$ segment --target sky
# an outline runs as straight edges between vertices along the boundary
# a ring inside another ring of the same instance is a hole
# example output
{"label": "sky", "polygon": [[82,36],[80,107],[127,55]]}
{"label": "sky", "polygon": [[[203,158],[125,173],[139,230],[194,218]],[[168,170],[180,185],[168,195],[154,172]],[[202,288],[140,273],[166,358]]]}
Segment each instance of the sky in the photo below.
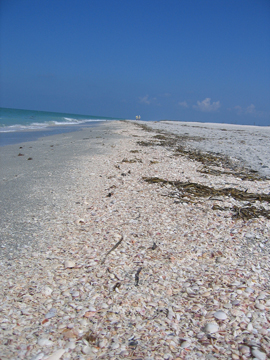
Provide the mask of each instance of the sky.
{"label": "sky", "polygon": [[265,125],[270,125],[270,0],[22,0],[0,0],[0,48],[1,52],[0,89],[0,107],[52,111],[132,119],[139,114],[143,120],[172,120]]}

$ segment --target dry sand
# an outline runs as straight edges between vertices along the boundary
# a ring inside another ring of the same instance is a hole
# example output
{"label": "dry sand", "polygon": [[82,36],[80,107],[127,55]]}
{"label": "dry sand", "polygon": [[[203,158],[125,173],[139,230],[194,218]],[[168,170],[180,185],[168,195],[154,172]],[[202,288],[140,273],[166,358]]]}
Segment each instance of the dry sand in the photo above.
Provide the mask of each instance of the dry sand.
{"label": "dry sand", "polygon": [[[60,135],[21,145],[1,148],[3,170],[1,177],[1,279],[2,291],[0,295],[1,359],[89,359],[168,359],[266,359],[270,354],[270,300],[269,281],[270,219],[263,216],[247,219],[236,219],[243,207],[262,209],[269,215],[270,180],[243,180],[243,169],[237,174],[239,163],[227,159],[219,165],[206,165],[215,174],[199,172],[206,166],[182,153],[176,156],[175,147],[182,145],[191,146],[186,137],[184,143],[161,144],[168,135],[147,131],[130,122],[113,122],[87,131]],[[263,194],[265,199],[239,200],[229,194],[201,197],[196,197],[174,187],[176,181],[199,184],[217,189],[232,188],[247,194]],[[145,182],[144,177],[156,177],[169,181],[164,184]]]}

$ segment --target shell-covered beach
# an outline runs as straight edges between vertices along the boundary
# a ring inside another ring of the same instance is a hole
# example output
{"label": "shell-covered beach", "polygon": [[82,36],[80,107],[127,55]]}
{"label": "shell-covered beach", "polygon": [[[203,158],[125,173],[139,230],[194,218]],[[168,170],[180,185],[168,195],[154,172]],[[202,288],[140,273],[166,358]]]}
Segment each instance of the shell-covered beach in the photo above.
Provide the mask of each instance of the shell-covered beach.
{"label": "shell-covered beach", "polygon": [[[256,168],[238,160],[236,154],[209,152],[196,135],[151,122],[114,121],[89,130],[49,137],[33,142],[8,146],[1,150],[4,167],[1,179],[1,207],[5,207],[1,222],[1,263],[0,322],[1,330],[0,359],[62,360],[123,359],[163,360],[196,359],[267,359],[270,355],[270,260],[270,183],[266,170],[255,172]],[[265,153],[262,158],[269,159],[269,151],[264,147]],[[225,136],[228,131],[220,131],[220,139]]]}

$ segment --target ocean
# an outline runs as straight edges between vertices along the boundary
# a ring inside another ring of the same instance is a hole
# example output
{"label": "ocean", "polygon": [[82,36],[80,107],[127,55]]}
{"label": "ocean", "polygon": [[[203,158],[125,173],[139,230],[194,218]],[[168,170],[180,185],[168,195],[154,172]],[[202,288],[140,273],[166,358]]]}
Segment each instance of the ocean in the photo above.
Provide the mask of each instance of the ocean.
{"label": "ocean", "polygon": [[68,132],[76,131],[86,127],[96,126],[102,122],[114,120],[121,120],[117,118],[66,113],[50,112],[32,110],[28,110],[4,108],[0,108],[0,146],[19,143],[27,141],[32,141],[44,136],[53,135]]}

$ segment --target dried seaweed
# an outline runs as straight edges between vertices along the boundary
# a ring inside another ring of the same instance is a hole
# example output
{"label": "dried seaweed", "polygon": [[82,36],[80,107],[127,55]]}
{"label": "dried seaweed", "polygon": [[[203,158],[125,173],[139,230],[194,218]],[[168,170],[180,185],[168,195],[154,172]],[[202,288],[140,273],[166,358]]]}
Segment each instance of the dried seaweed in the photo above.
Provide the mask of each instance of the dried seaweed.
{"label": "dried seaweed", "polygon": [[119,246],[123,239],[123,236],[121,236],[121,238],[109,251],[105,254],[104,258],[101,262],[101,264],[105,264],[104,263],[108,255]]}
{"label": "dried seaweed", "polygon": [[150,146],[156,146],[157,144],[156,142],[152,141],[138,141],[137,143],[138,145],[147,147]]}
{"label": "dried seaweed", "polygon": [[139,275],[142,269],[142,267],[140,267],[135,274],[135,286],[138,286],[139,284]]}
{"label": "dried seaweed", "polygon": [[235,219],[243,219],[248,220],[253,218],[257,218],[260,216],[262,216],[268,219],[270,219],[270,211],[265,209],[266,208],[260,207],[258,208],[253,205],[249,204],[245,205],[247,206],[240,207],[236,206],[230,207],[222,207],[218,205],[213,205],[212,210],[228,211],[232,211],[232,218]]}
{"label": "dried seaweed", "polygon": [[[204,185],[195,183],[175,181],[170,181],[166,180],[156,177],[144,177],[143,180],[151,184],[169,185],[178,190],[165,195],[171,197],[177,197],[181,199],[185,198],[189,198],[191,200],[202,197],[207,198],[210,200],[216,197],[223,197],[225,196],[234,198],[236,200],[253,202],[257,201],[270,203],[270,194],[265,194],[251,193],[234,188],[225,188],[217,189]],[[265,209],[264,207],[257,208],[249,203],[249,204],[242,207],[233,206],[232,208],[227,207],[223,208],[218,205],[215,205],[211,208],[214,210],[229,210],[233,212],[232,218],[237,219],[248,219],[255,218],[261,216],[268,218],[270,218],[270,211]]]}
{"label": "dried seaweed", "polygon": [[127,160],[126,158],[122,160],[122,163],[134,163],[138,162],[142,163],[142,160],[137,158],[128,160],[128,158]]}
{"label": "dried seaweed", "polygon": [[234,213],[232,217],[235,219],[248,219],[257,218],[260,216],[262,216],[268,219],[270,219],[270,211],[262,207],[258,208],[254,206],[249,206],[241,207],[233,206],[233,208],[231,209]]}
{"label": "dried seaweed", "polygon": [[[133,123],[148,132],[154,132],[157,134],[153,136],[153,141],[138,141],[137,144],[141,146],[162,146],[170,148],[174,151],[174,156],[184,156],[191,160],[199,162],[204,165],[203,169],[198,170],[199,172],[210,175],[228,175],[251,181],[257,180],[266,180],[266,176],[260,176],[256,171],[245,168],[237,161],[233,160],[227,156],[209,152],[205,153],[195,149],[188,148],[185,146],[187,141],[200,141],[205,139],[198,136],[189,136],[188,134],[178,135],[162,130],[151,129],[151,128],[143,124]],[[212,166],[225,168],[227,170],[218,170],[210,168]],[[227,129],[220,129],[224,131]]]}
{"label": "dried seaweed", "polygon": [[237,200],[246,201],[263,201],[270,202],[270,195],[266,194],[249,193],[235,188],[225,188],[217,189],[204,185],[196,183],[185,182],[175,181],[170,181],[158,178],[159,177],[144,177],[143,180],[149,183],[160,183],[163,185],[167,184],[177,188],[178,192],[184,196],[191,195],[197,197],[203,197],[224,196],[228,196],[233,198]]}
{"label": "dried seaweed", "polygon": [[236,172],[228,171],[222,171],[217,169],[213,169],[208,167],[204,167],[201,169],[197,170],[198,172],[206,174],[219,176],[222,175],[228,175],[240,178],[243,180],[256,181],[254,180],[260,181],[264,179],[254,170],[248,170]]}

